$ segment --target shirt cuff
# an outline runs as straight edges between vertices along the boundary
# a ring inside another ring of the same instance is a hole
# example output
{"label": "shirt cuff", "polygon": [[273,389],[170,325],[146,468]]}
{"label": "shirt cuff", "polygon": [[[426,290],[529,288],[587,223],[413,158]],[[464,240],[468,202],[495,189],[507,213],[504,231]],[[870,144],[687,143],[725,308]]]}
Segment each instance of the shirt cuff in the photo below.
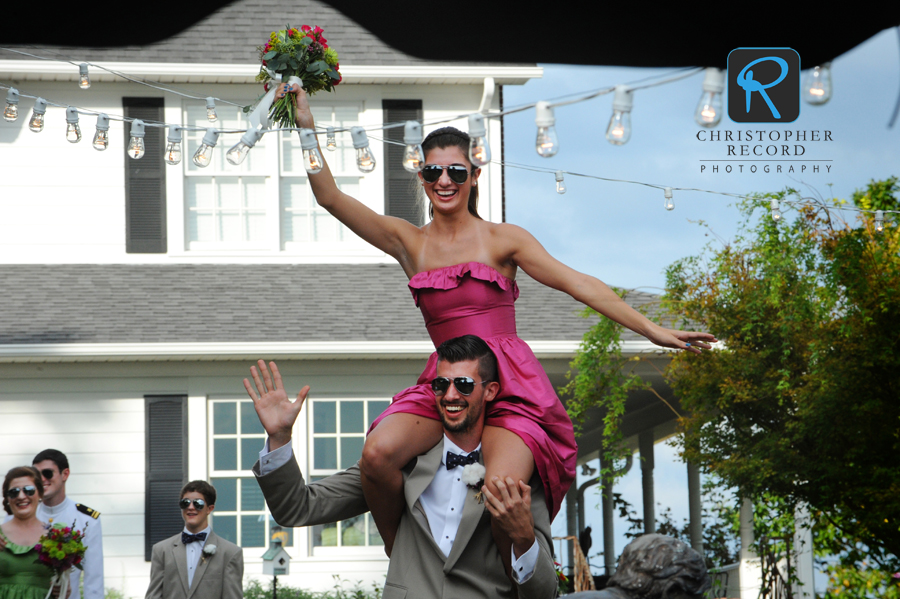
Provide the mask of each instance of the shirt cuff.
{"label": "shirt cuff", "polygon": [[276,470],[288,462],[293,456],[291,442],[270,452],[269,450],[269,440],[267,438],[263,448],[259,453],[260,471],[260,475],[264,476]]}
{"label": "shirt cuff", "polygon": [[533,575],[539,553],[539,546],[536,539],[532,546],[520,558],[516,559],[514,549],[511,548],[512,564],[512,570],[513,576],[517,584],[525,584]]}

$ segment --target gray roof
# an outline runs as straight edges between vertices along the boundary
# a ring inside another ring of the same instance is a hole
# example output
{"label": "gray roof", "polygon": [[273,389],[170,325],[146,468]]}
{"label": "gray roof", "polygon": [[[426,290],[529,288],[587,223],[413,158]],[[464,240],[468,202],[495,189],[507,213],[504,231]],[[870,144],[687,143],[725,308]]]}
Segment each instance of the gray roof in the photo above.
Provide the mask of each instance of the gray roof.
{"label": "gray roof", "polygon": [[[0,306],[0,344],[103,343],[276,342],[340,341],[428,341],[421,314],[414,305],[404,273],[397,264],[245,265],[199,265],[0,265]],[[584,306],[567,295],[541,285],[520,271],[517,280],[522,294],[516,304],[519,336],[527,340],[578,341],[593,321],[578,316]],[[632,306],[652,302],[655,296],[635,292],[627,297]],[[627,330],[624,340],[639,338]]]}
{"label": "gray roof", "polygon": [[[460,62],[437,62],[412,57],[389,46],[372,33],[329,5],[313,0],[239,0],[220,9],[184,31],[164,41],[150,45],[115,48],[77,48],[53,46],[27,48],[15,47],[21,50],[44,56],[48,55],[46,48],[73,60],[121,62],[258,64],[257,47],[263,45],[272,31],[283,29],[288,25],[299,28],[303,24],[322,27],[329,46],[338,51],[342,65],[392,65],[465,64]],[[15,60],[30,60],[26,56],[0,51],[0,59]],[[397,23],[398,27],[410,26],[410,23]]]}

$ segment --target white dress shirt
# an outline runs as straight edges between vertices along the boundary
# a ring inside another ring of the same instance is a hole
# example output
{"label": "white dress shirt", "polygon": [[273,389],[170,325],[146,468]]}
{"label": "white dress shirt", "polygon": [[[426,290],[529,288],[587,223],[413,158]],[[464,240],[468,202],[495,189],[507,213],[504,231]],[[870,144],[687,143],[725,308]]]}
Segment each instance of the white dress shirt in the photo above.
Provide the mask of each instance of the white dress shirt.
{"label": "white dress shirt", "polygon": [[[449,555],[461,520],[464,503],[470,494],[468,487],[461,479],[462,467],[457,467],[449,471],[445,464],[447,450],[463,455],[468,453],[459,448],[444,434],[444,446],[440,466],[432,481],[418,499],[426,515],[433,538],[445,556]],[[268,438],[259,455],[261,475],[269,474],[289,461],[293,456],[290,443],[270,452]],[[536,539],[533,545],[520,558],[516,559],[514,550],[511,550],[513,574],[519,584],[527,582],[533,574],[539,553],[539,546]]]}
{"label": "white dress shirt", "polygon": [[[206,533],[206,538],[201,541],[192,542],[185,545],[187,562],[188,586],[192,585],[193,578],[199,564],[199,561],[202,556],[202,552],[211,531],[211,526],[207,526],[204,530],[200,531]],[[189,534],[195,534],[185,528],[182,532]]]}

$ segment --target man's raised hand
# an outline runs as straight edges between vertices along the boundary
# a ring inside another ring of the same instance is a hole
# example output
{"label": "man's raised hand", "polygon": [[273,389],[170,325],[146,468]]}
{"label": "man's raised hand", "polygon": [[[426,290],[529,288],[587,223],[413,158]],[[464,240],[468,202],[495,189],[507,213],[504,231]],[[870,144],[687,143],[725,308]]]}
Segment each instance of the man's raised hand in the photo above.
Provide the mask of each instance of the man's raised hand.
{"label": "man's raised hand", "polygon": [[244,386],[253,402],[259,418],[269,437],[269,449],[273,450],[289,443],[291,438],[293,426],[300,412],[309,391],[309,386],[304,386],[298,394],[296,401],[292,402],[285,391],[281,376],[275,363],[270,361],[271,375],[264,361],[259,359],[258,364],[259,368],[252,366],[250,370],[254,385],[247,379],[243,380]]}
{"label": "man's raised hand", "polygon": [[485,498],[485,503],[493,519],[497,521],[500,527],[511,539],[516,559],[520,558],[535,543],[534,520],[531,510],[531,487],[520,480],[517,484],[510,476],[503,479],[494,476],[493,481],[501,496],[497,497],[491,493],[486,485],[481,488]]}

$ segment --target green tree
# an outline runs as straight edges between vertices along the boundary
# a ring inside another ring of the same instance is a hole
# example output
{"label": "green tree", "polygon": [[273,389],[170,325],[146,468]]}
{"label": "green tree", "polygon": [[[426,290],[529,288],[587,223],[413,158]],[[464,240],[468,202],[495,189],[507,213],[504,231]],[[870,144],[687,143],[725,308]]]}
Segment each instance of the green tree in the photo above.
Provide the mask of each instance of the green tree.
{"label": "green tree", "polygon": [[[875,231],[872,213],[862,213],[854,224],[840,220],[842,201],[812,201],[790,190],[740,202],[744,220],[736,240],[719,248],[709,247],[702,255],[677,261],[667,271],[666,306],[670,313],[698,323],[724,341],[724,348],[700,357],[676,353],[666,374],[688,415],[683,420],[685,457],[714,473],[746,497],[776,497],[789,509],[799,501],[810,505],[822,523],[839,529],[847,548],[865,546],[868,558],[891,572],[900,566],[900,333],[900,232],[895,214],[886,214],[883,234]],[[852,198],[861,209],[898,210],[897,178],[871,183]],[[779,199],[784,216],[778,224],[767,214],[770,199]]]}

